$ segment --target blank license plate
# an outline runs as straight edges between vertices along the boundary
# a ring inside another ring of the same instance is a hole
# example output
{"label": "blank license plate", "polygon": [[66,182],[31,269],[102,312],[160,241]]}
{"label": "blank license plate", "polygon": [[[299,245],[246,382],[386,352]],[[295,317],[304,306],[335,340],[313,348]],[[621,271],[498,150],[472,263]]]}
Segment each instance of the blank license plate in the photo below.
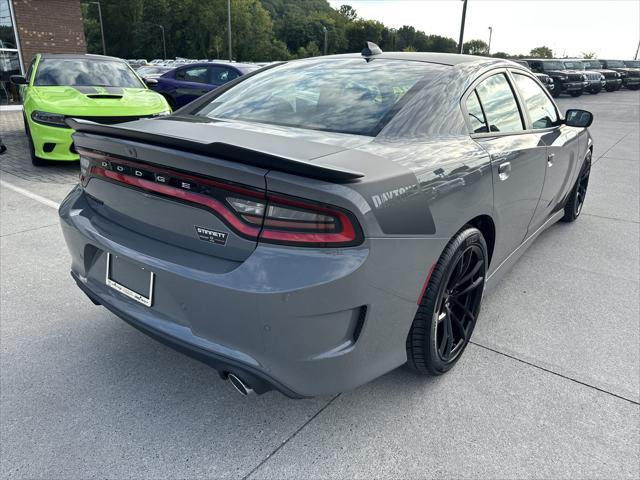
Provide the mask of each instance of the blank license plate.
{"label": "blank license plate", "polygon": [[107,252],[106,279],[106,285],[126,296],[148,307],[152,306],[155,275],[154,273],[117,256]]}

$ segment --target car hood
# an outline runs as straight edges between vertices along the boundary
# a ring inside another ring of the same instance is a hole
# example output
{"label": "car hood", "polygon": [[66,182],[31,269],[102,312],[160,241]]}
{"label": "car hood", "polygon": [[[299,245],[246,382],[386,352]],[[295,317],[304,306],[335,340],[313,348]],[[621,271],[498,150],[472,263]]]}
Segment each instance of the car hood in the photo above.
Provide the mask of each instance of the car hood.
{"label": "car hood", "polygon": [[640,69],[628,67],[624,68],[611,68],[617,72],[622,73],[633,76],[638,76],[639,73],[640,75]]}
{"label": "car hood", "polygon": [[34,108],[54,113],[60,113],[68,116],[77,115],[147,115],[169,110],[166,100],[160,95],[148,89],[144,88],[101,87],[81,86],[76,87],[64,86],[39,86],[32,88],[38,103]]}
{"label": "car hood", "polygon": [[575,74],[579,74],[582,75],[584,71],[578,70],[572,70],[568,69],[566,70],[553,70],[545,71],[546,74],[561,75]]}

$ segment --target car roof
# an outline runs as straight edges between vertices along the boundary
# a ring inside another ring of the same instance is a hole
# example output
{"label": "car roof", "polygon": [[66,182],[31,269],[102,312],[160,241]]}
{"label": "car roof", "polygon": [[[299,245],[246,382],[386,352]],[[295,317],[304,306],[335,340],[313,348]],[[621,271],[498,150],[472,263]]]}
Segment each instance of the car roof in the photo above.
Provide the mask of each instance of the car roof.
{"label": "car roof", "polygon": [[[369,58],[389,59],[411,61],[419,61],[427,63],[434,63],[442,65],[454,66],[459,64],[479,62],[495,61],[497,62],[501,60],[490,57],[477,56],[473,55],[433,52],[383,52],[383,53],[370,56]],[[350,54],[332,55],[323,58],[363,58],[362,54],[356,53],[348,53]],[[316,59],[319,57],[311,57]]]}
{"label": "car roof", "polygon": [[45,53],[40,54],[42,60],[43,59],[55,58],[62,59],[93,59],[107,61],[125,62],[126,63],[123,59],[115,57],[101,55],[91,54],[63,54]]}
{"label": "car roof", "polygon": [[204,62],[183,63],[179,63],[173,68],[192,67],[211,65],[216,65],[227,66],[237,68],[249,68],[256,65],[252,64],[248,64],[235,62],[223,61],[202,61]]}

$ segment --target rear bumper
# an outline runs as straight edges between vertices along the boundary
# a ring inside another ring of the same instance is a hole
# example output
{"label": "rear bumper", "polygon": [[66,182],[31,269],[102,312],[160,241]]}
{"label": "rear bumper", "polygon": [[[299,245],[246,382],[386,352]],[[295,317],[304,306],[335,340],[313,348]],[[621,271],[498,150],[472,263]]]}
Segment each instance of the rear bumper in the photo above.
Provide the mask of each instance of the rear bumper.
{"label": "rear bumper", "polygon": [[[402,239],[402,248],[393,240],[368,240],[360,248],[316,249],[259,245],[245,261],[219,266],[216,258],[164,243],[123,228],[96,214],[87,203],[83,190],[77,187],[60,206],[62,230],[72,258],[72,275],[82,290],[96,303],[101,304],[135,327],[173,347],[205,362],[222,372],[233,372],[259,392],[276,389],[291,397],[305,397],[350,390],[406,363],[405,340],[417,308],[416,301],[428,269],[438,257],[446,241],[437,239]],[[105,286],[106,252],[122,257],[155,273],[154,304],[146,307]]]}
{"label": "rear bumper", "polygon": [[[173,349],[213,367],[220,372],[232,372],[249,384],[256,393],[260,394],[272,390],[277,390],[291,398],[304,398],[280,384],[260,371],[209,350],[199,347],[192,342],[175,335],[170,335],[153,327],[128,313],[124,310],[120,310],[110,302],[102,305],[120,318],[143,333]],[[80,278],[75,272],[70,273],[78,286],[94,304],[101,305],[102,298],[93,292]]]}

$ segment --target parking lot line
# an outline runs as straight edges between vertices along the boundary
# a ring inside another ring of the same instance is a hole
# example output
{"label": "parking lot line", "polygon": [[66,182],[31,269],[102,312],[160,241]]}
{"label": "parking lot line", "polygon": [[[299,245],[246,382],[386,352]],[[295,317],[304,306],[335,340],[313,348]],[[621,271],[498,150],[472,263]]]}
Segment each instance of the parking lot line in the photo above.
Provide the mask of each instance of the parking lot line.
{"label": "parking lot line", "polygon": [[3,180],[0,180],[0,184],[1,186],[32,199],[44,205],[48,206],[57,210],[59,208],[59,204],[53,201],[39,195],[17,186]]}

